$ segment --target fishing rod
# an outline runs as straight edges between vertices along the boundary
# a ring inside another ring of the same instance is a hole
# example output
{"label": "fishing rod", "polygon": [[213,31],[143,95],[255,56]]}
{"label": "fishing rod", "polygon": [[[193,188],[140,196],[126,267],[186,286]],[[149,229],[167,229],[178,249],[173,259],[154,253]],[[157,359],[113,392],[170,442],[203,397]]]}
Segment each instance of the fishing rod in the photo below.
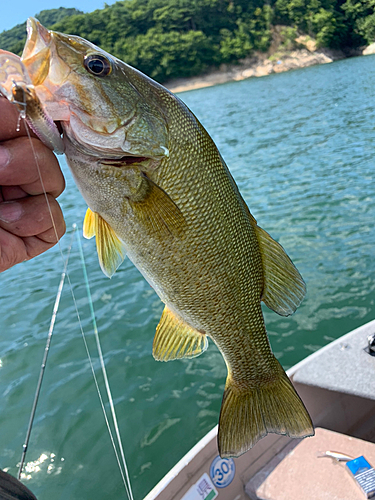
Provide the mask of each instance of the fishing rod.
{"label": "fishing rod", "polygon": [[[83,251],[80,239],[77,232],[77,239],[88,299],[89,300],[91,316],[101,367],[110,407],[118,445],[119,449],[118,453],[107,416],[99,387],[83,329],[79,318],[80,327],[86,351],[106,423],[110,437],[127,495],[130,500],[134,499],[133,493],[124,451],[123,448],[118,423],[108,379],[105,367],[92,301]],[[69,247],[67,253],[67,257],[64,261],[64,268],[61,277],[55,301],[42,362],[38,381],[23,449],[18,475],[19,480],[22,473],[36,411],[47,361],[57,314],[60,302],[64,282],[66,276],[70,284],[69,276],[67,273],[67,268],[75,233],[78,225],[73,224],[73,230]],[[77,314],[80,319],[74,294],[73,297]]]}
{"label": "fishing rod", "polygon": [[[118,452],[107,416],[100,390],[82,326],[73,289],[67,269],[68,262],[73,241],[74,234],[77,228],[77,224],[73,224],[73,232],[67,258],[64,258],[54,219],[42,176],[41,172],[28,127],[26,122],[26,130],[35,160],[41,184],[49,211],[60,254],[64,264],[64,269],[61,278],[56,298],[52,316],[37,386],[24,445],[18,475],[19,480],[22,472],[28,447],[45,370],[57,313],[62,292],[63,285],[66,277],[68,281],[76,312],[85,347],[95,384],[109,434],[126,492],[129,500],[133,500],[133,493],[120,434],[112,396],[107,375],[100,343],[92,302],[82,247],[78,236],[78,241],[80,252],[87,293],[90,305],[91,314],[101,367],[106,389],[119,449]],[[26,107],[26,97],[23,88],[21,87],[23,102],[16,101],[19,106],[19,119],[17,125],[18,131],[22,119],[27,122]],[[120,460],[119,453],[121,454],[122,466]],[[52,149],[56,149],[54,144]]]}
{"label": "fishing rod", "polygon": [[49,352],[54,328],[58,309],[59,307],[63,287],[66,275],[67,267],[73,242],[74,235],[77,228],[76,224],[74,224],[69,247],[67,252],[67,256],[64,263],[64,268],[62,273],[53,309],[53,313],[51,319],[45,348],[37,385],[26,435],[18,473],[18,478],[20,480],[30,438],[38,402],[39,398]]}

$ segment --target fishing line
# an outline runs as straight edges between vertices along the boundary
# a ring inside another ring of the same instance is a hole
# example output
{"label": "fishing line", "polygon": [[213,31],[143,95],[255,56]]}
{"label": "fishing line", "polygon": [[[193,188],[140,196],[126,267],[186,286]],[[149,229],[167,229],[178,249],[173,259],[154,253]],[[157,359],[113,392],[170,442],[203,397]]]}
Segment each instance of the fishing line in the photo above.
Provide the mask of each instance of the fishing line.
{"label": "fishing line", "polygon": [[[60,239],[58,235],[56,226],[52,212],[51,206],[49,201],[47,192],[46,191],[39,164],[33,143],[31,137],[28,125],[24,119],[25,126],[35,161],[39,178],[41,183],[41,185],[47,205],[49,212],[53,228],[62,260],[64,262],[65,262],[60,242]],[[68,280],[70,284],[69,275],[67,274]],[[24,117],[20,114],[21,118]]]}
{"label": "fishing line", "polygon": [[[99,399],[105,421],[109,434],[111,442],[116,458],[118,464],[125,489],[129,499],[133,500],[133,495],[131,487],[130,480],[128,485],[124,473],[122,469],[120,460],[108,419],[105,408],[103,400],[97,379],[91,356],[89,351],[88,346],[85,335],[82,325],[81,318],[78,309],[77,303],[70,278],[68,273],[68,271],[66,275],[69,284],[74,306],[78,321],[83,341],[88,359],[90,367]],[[121,448],[121,440],[119,445]]]}
{"label": "fishing line", "polygon": [[[66,269],[66,278],[69,284],[70,289],[81,333],[85,347],[96,388],[109,434],[126,492],[130,500],[134,500],[129,476],[120,436],[118,429],[117,420],[114,419],[115,428],[121,454],[124,464],[124,471],[123,471],[107,416],[100,390],[95,373],[92,361],[87,344],[75,296],[69,274]],[[50,215],[60,254],[62,260],[65,265],[65,261],[60,240],[58,236],[57,230],[52,211],[41,173],[39,164],[27,123],[25,119],[25,114],[21,112],[20,116],[24,119],[25,127],[29,140],[35,161],[42,188]],[[110,401],[111,409],[114,408],[113,401],[110,390],[107,389],[108,396]],[[102,353],[100,348],[99,356],[101,358],[102,368],[104,365],[104,361]],[[109,386],[107,377],[105,375],[106,387]]]}
{"label": "fishing line", "polygon": [[[108,379],[101,347],[94,309],[88,278],[84,255],[79,235],[77,231],[77,238],[81,260],[84,277],[89,304],[94,332],[103,376],[111,411],[113,422],[115,428],[117,440],[121,455],[123,467],[129,489],[127,492],[130,499],[133,500],[133,496],[129,474],[121,438],[116,414]],[[115,448],[116,456],[121,471],[122,471],[117,452]],[[105,418],[108,425],[105,409],[103,408]],[[91,359],[88,350],[87,351],[88,356],[91,364]],[[112,439],[112,434],[110,428],[108,427]],[[87,350],[87,344],[85,340],[85,345]],[[95,374],[94,377],[96,381]]]}
{"label": "fishing line", "polygon": [[51,342],[56,319],[62,293],[63,285],[65,280],[68,263],[73,242],[73,239],[76,228],[76,226],[73,231],[68,249],[63,271],[61,277],[55,301],[46,343],[36,390],[25,440],[18,474],[18,479],[20,479],[22,472],[30,438],[35,415],[40,393],[44,375]]}

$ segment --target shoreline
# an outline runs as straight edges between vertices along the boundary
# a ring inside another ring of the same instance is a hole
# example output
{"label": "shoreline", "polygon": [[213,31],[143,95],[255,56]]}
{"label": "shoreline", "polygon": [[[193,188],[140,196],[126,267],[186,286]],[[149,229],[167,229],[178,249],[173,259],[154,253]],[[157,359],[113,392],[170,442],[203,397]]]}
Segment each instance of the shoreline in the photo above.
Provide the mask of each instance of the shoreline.
{"label": "shoreline", "polygon": [[223,65],[218,69],[202,75],[171,80],[163,85],[174,93],[183,92],[203,88],[234,81],[239,81],[254,77],[260,77],[315,65],[324,64],[354,56],[365,55],[374,53],[371,45],[365,49],[356,51],[348,54],[340,50],[330,50],[326,49],[309,51],[307,48],[297,49],[292,51],[276,52],[272,54],[266,54],[258,53],[254,57],[247,59],[236,65]]}

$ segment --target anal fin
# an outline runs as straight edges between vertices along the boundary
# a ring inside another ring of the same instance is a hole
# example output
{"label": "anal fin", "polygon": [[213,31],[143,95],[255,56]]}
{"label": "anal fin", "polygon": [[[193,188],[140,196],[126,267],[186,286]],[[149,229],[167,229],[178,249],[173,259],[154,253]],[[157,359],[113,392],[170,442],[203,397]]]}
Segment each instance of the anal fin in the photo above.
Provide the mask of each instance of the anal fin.
{"label": "anal fin", "polygon": [[192,358],[198,356],[207,349],[208,343],[206,335],[189,326],[189,325],[179,318],[166,306],[164,309],[162,316],[157,328],[153,344],[153,355],[156,360],[161,361],[166,361],[184,358]]}
{"label": "anal fin", "polygon": [[106,276],[111,277],[124,259],[126,254],[124,244],[118,237],[110,225],[97,213],[88,208],[85,217],[83,227],[83,236],[88,239],[90,239],[94,236],[96,236],[96,243],[99,261],[102,270]]}

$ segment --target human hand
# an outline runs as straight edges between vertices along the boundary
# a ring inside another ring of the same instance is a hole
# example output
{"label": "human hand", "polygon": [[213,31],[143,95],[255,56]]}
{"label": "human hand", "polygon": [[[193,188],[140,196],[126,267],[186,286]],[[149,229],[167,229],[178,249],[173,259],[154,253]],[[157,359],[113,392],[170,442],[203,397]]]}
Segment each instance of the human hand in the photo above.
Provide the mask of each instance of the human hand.
{"label": "human hand", "polygon": [[[33,151],[22,119],[20,129],[17,133],[17,122],[19,114],[15,106],[6,99],[0,96],[0,272],[5,270],[20,262],[30,259],[46,251],[57,243],[56,234],[41,183]],[[44,185],[49,202],[58,238],[62,237],[65,232],[65,224],[62,212],[56,198],[61,194],[65,187],[65,181],[57,160],[53,152],[31,133],[31,140],[36,154]]]}

